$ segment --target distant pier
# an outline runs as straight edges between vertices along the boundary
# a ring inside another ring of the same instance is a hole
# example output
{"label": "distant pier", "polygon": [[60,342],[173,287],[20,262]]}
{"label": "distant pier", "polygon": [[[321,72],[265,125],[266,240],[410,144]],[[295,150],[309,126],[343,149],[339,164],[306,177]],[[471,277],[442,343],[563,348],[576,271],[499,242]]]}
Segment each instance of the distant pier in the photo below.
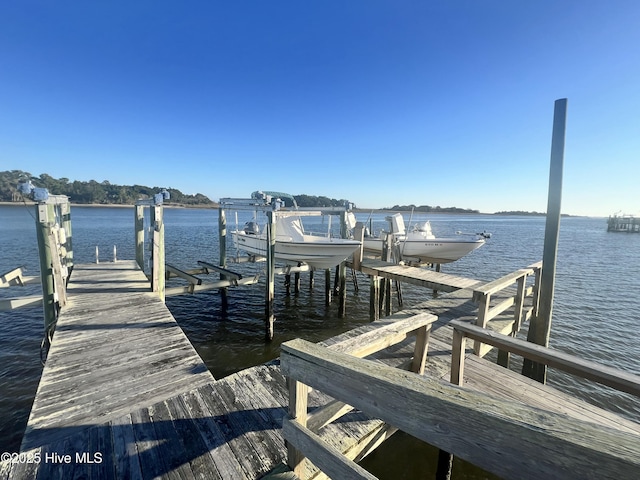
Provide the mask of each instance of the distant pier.
{"label": "distant pier", "polygon": [[621,216],[613,215],[608,218],[607,226],[607,231],[612,232],[640,233],[640,218],[632,216]]}

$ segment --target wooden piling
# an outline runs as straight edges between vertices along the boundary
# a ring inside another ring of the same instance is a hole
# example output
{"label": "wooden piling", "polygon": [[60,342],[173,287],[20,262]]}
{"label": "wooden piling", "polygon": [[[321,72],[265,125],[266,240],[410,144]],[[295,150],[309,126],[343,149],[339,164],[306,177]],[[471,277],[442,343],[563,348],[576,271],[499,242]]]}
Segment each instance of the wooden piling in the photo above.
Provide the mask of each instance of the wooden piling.
{"label": "wooden piling", "polygon": [[359,248],[353,253],[352,262],[352,266],[354,270],[359,270],[360,268],[363,256],[364,236],[364,223],[360,222],[357,222],[354,229],[354,240],[358,240],[361,244]]}
{"label": "wooden piling", "polygon": [[[296,296],[299,295],[300,291],[300,272],[296,271],[294,274],[294,293]],[[301,263],[299,263],[298,266],[301,266]]]}
{"label": "wooden piling", "polygon": [[72,227],[70,201],[65,201],[60,206],[62,227],[65,233],[65,238],[64,247],[66,251],[64,262],[68,269],[67,283],[74,265],[73,258]]}
{"label": "wooden piling", "polygon": [[332,301],[331,277],[331,270],[329,269],[325,269],[325,305],[330,305]]}
{"label": "wooden piling", "polygon": [[[338,313],[340,317],[345,317],[346,313],[346,300],[347,296],[346,287],[346,264],[343,260],[338,266],[339,286],[339,300]],[[341,238],[345,239],[348,235],[346,217],[346,211],[340,212],[340,230]]]}
{"label": "wooden piling", "polygon": [[157,292],[162,301],[165,302],[165,259],[164,236],[163,209],[162,205],[155,205],[150,207],[151,215],[151,223],[153,227],[152,244],[152,291]]}
{"label": "wooden piling", "polygon": [[[224,208],[219,208],[218,228],[219,234],[219,266],[226,269],[226,239],[227,229],[226,214]],[[224,311],[228,308],[228,289],[224,287],[219,290],[221,297],[221,305]],[[227,277],[221,273],[219,279],[225,281]]]}
{"label": "wooden piling", "polygon": [[273,326],[275,320],[274,309],[275,285],[275,256],[276,234],[276,215],[274,211],[267,211],[266,240],[266,268],[267,270],[265,292],[265,336],[268,341],[272,341],[274,333]]}
{"label": "wooden piling", "polygon": [[[543,254],[543,266],[541,278],[538,314],[536,318],[532,318],[529,329],[527,340],[542,346],[548,346],[551,327],[557,251],[561,213],[562,182],[567,109],[567,99],[560,99],[555,101],[549,181],[548,203],[546,216],[545,235]],[[546,382],[547,366],[529,360],[525,360],[523,367],[523,374],[542,383]]]}
{"label": "wooden piling", "polygon": [[370,316],[370,321],[375,321],[379,320],[380,316],[380,277],[372,275],[370,277],[370,310],[369,308]]}
{"label": "wooden piling", "polygon": [[136,261],[143,273],[145,268],[144,261],[144,205],[135,205],[134,211],[135,231],[135,239],[136,257]]}
{"label": "wooden piling", "polygon": [[45,340],[48,346],[50,335],[54,327],[57,316],[57,311],[55,303],[53,268],[53,254],[49,238],[51,231],[51,226],[55,221],[54,205],[41,203],[36,206],[36,230],[39,253],[40,270],[43,298],[43,305]]}

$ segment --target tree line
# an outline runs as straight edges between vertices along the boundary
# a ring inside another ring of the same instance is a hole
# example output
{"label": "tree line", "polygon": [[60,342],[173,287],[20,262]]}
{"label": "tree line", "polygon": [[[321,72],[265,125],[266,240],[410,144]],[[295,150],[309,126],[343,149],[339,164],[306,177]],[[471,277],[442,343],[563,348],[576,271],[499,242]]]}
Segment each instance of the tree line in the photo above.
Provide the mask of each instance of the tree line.
{"label": "tree line", "polygon": [[[86,181],[71,181],[67,178],[61,178],[57,179],[45,173],[38,176],[20,170],[0,171],[0,201],[13,202],[22,200],[17,190],[18,183],[30,180],[35,187],[47,189],[51,194],[68,196],[71,202],[79,204],[134,204],[137,200],[150,198],[161,191],[162,187],[151,187],[140,185],[127,186],[112,184],[108,181],[98,182],[94,180]],[[173,203],[183,205],[211,205],[215,204],[206,196],[199,193],[192,195],[184,194],[179,190],[172,188],[167,188],[171,197],[168,203]]]}
{"label": "tree line", "polygon": [[412,204],[410,205],[396,205],[390,208],[384,208],[381,210],[400,211],[410,211],[432,213],[479,213],[479,210],[458,208],[459,207],[449,207],[433,206],[425,205],[417,206]]}

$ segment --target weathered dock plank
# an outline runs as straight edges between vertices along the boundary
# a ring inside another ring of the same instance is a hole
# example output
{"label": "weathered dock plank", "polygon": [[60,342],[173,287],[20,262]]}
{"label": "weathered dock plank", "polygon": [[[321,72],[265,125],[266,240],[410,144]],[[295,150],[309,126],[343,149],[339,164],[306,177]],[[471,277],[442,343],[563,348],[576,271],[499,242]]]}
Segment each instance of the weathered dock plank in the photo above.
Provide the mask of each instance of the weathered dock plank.
{"label": "weathered dock plank", "polygon": [[482,284],[481,281],[449,274],[438,272],[423,268],[392,264],[379,260],[363,258],[358,270],[369,275],[382,277],[428,288],[444,292],[450,292],[462,289],[473,288]]}
{"label": "weathered dock plank", "polygon": [[65,436],[71,428],[80,428],[110,421],[136,409],[136,406],[149,405],[213,380],[212,376],[158,296],[150,291],[146,277],[133,261],[89,265],[76,265],[68,290],[68,303],[61,312],[21,448],[27,450],[50,443]]}

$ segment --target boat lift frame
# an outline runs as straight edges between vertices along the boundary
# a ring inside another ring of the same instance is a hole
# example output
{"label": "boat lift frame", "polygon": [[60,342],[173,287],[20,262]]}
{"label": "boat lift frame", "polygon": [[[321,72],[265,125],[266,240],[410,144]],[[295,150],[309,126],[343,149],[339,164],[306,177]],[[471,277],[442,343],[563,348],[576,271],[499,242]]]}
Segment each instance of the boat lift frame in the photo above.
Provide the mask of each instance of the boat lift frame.
{"label": "boat lift frame", "polygon": [[[313,275],[313,269],[307,265],[287,266],[278,270],[275,265],[276,224],[278,217],[294,216],[340,215],[340,234],[343,239],[347,237],[346,213],[353,208],[353,204],[347,202],[344,206],[334,207],[327,207],[299,208],[291,195],[274,192],[257,191],[253,193],[251,198],[220,198],[219,203],[219,222],[220,268],[227,268],[226,243],[227,229],[226,210],[262,212],[267,216],[266,233],[267,246],[266,251],[265,321],[265,338],[269,341],[273,340],[275,319],[274,310],[275,286],[275,273],[282,273],[289,276],[292,271],[296,276],[296,290],[299,284],[299,271],[309,271]],[[346,312],[346,265],[343,261],[337,268],[336,284],[340,286],[337,289],[339,293],[339,315],[344,316]],[[325,301],[327,305],[331,302],[331,272],[328,268],[325,272]],[[285,209],[281,196],[293,199],[294,209]],[[227,296],[226,289],[222,289],[223,305],[227,304]],[[257,256],[252,256],[243,261],[258,261]]]}

